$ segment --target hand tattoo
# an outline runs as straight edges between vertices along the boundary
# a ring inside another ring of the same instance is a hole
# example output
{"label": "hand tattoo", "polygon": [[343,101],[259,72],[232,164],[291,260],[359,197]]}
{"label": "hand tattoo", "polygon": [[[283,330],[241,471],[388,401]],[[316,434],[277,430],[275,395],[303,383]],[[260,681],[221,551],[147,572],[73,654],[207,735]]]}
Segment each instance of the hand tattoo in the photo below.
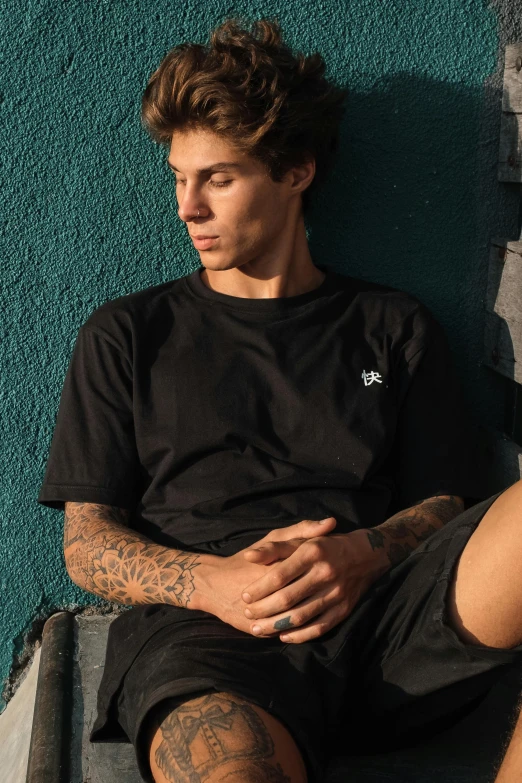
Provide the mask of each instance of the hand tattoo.
{"label": "hand tattoo", "polygon": [[274,623],[274,630],[285,630],[289,628],[294,627],[294,625],[291,621],[291,616],[287,616],[278,620]]}

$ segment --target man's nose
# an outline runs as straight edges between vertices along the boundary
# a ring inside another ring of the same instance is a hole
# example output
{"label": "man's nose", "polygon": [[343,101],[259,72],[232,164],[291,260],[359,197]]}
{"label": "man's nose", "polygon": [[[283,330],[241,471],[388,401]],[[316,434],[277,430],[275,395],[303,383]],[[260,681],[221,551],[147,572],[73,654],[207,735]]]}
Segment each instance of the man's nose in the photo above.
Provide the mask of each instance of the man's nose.
{"label": "man's nose", "polygon": [[194,188],[190,189],[186,186],[183,195],[178,201],[178,215],[183,222],[187,222],[198,216],[198,210],[200,215],[205,212],[205,206],[202,201],[201,196],[198,190]]}

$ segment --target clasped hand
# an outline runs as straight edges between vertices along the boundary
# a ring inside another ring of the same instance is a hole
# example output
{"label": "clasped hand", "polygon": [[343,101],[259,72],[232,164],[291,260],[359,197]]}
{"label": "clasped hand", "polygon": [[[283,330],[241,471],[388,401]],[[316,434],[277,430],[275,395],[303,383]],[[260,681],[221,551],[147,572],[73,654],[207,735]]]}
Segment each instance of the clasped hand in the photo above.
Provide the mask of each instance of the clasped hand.
{"label": "clasped hand", "polygon": [[[360,598],[377,578],[387,570],[382,558],[376,556],[363,529],[346,534],[329,535],[337,524],[335,518],[331,517],[321,525],[308,521],[272,532],[251,547],[242,551],[243,556],[248,562],[266,566],[273,563],[271,568],[245,588],[242,594],[244,616],[251,620],[250,633],[262,637],[278,635],[283,642],[300,643],[320,637],[348,616]],[[291,527],[306,533],[309,537],[283,538],[292,532]],[[322,532],[314,534],[317,528]]]}

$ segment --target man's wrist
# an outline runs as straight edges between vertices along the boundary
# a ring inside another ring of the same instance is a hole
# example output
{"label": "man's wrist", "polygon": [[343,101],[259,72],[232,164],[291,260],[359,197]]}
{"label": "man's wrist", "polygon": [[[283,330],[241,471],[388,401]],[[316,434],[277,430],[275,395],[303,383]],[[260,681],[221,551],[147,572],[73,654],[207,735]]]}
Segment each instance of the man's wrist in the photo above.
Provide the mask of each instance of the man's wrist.
{"label": "man's wrist", "polygon": [[[388,571],[391,566],[390,560],[384,547],[375,545],[375,536],[374,532],[377,528],[359,528],[347,534],[351,539],[357,543],[360,552],[364,553],[365,561],[369,582],[371,583]],[[380,542],[382,536],[378,531],[377,536]]]}
{"label": "man's wrist", "polygon": [[213,609],[213,600],[215,597],[215,589],[213,576],[216,572],[216,567],[223,565],[221,557],[209,554],[201,554],[199,558],[198,568],[194,571],[194,590],[191,596],[190,601],[189,608],[207,612],[214,614]]}
{"label": "man's wrist", "polygon": [[387,557],[391,566],[398,564],[406,558],[423,542],[429,538],[464,509],[464,501],[458,496],[445,495],[430,497],[406,509],[401,510],[376,527],[366,529],[368,539],[375,552]]}
{"label": "man's wrist", "polygon": [[390,552],[390,547],[393,547],[393,543],[390,538],[386,530],[379,526],[364,529],[368,543],[372,551],[376,561],[380,564],[384,572],[388,570],[395,564]]}

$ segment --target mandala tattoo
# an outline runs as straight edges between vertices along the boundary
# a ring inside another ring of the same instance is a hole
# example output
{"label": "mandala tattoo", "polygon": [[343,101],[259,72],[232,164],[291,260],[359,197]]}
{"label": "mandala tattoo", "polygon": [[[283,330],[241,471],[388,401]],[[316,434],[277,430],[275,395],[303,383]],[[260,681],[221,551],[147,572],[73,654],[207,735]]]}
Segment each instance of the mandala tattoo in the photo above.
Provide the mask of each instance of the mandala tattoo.
{"label": "mandala tattoo", "polygon": [[199,556],[155,544],[145,537],[129,528],[129,512],[112,506],[93,504],[67,502],[65,507],[64,550],[68,571],[74,582],[83,588],[108,600],[130,605],[148,603],[167,603],[179,606],[188,606],[194,587],[193,571],[199,564]]}

